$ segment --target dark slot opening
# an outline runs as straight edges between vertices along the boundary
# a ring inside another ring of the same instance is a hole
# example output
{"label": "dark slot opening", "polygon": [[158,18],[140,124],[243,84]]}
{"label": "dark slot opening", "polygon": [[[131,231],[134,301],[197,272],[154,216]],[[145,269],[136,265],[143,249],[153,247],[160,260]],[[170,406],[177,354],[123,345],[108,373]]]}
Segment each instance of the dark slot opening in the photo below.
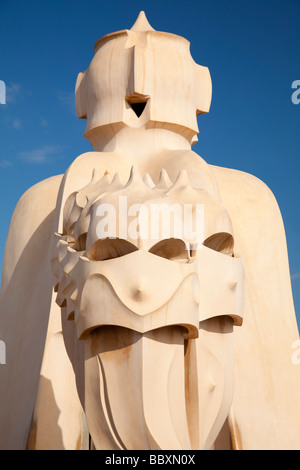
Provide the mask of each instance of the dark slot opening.
{"label": "dark slot opening", "polygon": [[144,110],[147,103],[148,102],[129,103],[130,105],[133,110],[137,116],[138,117],[140,117]]}

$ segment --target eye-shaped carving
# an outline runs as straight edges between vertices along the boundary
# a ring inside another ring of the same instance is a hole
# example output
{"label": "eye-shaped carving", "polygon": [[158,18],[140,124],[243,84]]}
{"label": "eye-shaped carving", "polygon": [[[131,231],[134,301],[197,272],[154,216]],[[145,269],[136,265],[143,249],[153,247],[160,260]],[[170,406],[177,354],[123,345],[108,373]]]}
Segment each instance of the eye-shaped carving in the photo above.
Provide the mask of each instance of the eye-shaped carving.
{"label": "eye-shaped carving", "polygon": [[225,232],[222,232],[214,234],[206,239],[203,243],[203,245],[209,248],[229,256],[234,256],[234,240],[231,234]]}
{"label": "eye-shaped carving", "polygon": [[[126,255],[138,250],[138,249],[135,245],[124,239],[117,238],[113,239],[108,238],[96,241],[87,252],[87,256],[90,260],[97,261],[102,261],[112,259]],[[149,252],[157,256],[170,260],[180,262],[189,262],[189,253],[183,240],[173,238],[162,240],[150,248]],[[80,238],[77,243],[78,245],[76,249],[83,248],[83,244],[80,248]],[[81,240],[82,244],[83,240]]]}
{"label": "eye-shaped carving", "polygon": [[87,253],[87,257],[91,260],[98,261],[102,261],[117,258],[129,254],[139,249],[127,240],[118,238],[113,239],[111,238],[107,238],[105,239],[97,240],[90,248]]}
{"label": "eye-shaped carving", "polygon": [[[135,245],[124,239],[116,238],[114,239],[108,238],[96,241],[87,252],[87,257],[91,260],[100,261],[112,259],[126,255],[138,250],[138,249]],[[157,243],[150,248],[149,252],[163,258],[174,261],[181,262],[187,262],[196,255],[196,251],[192,250],[188,250],[184,241],[180,239],[171,238],[162,240]],[[234,256],[234,240],[231,234],[224,232],[220,232],[208,237],[203,243],[203,245],[217,252],[230,256]],[[77,251],[86,251],[86,240],[87,234],[85,233],[79,237],[74,246]]]}
{"label": "eye-shaped carving", "polygon": [[[86,249],[86,245],[87,233],[84,233],[79,237],[74,245],[74,249],[77,251],[85,251]],[[72,239],[69,240],[72,242]]]}
{"label": "eye-shaped carving", "polygon": [[189,252],[184,241],[180,239],[171,238],[169,239],[165,239],[160,241],[150,248],[149,252],[166,259],[181,262],[189,262]]}

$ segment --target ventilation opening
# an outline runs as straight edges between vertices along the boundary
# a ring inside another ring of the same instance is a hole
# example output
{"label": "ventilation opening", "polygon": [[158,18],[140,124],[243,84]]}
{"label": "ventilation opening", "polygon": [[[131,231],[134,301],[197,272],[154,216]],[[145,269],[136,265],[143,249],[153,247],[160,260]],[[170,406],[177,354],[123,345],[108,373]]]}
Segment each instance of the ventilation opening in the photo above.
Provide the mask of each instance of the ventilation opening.
{"label": "ventilation opening", "polygon": [[165,239],[160,241],[153,246],[149,251],[151,253],[161,257],[169,260],[181,262],[185,262],[185,263],[189,262],[189,252],[186,248],[186,245],[184,241],[180,239],[171,238],[169,239]]}
{"label": "ventilation opening", "polygon": [[127,95],[126,100],[129,105],[135,113],[138,118],[141,116],[144,110],[149,99],[149,96],[145,95],[135,94],[129,96],[128,97]]}
{"label": "ventilation opening", "polygon": [[136,246],[124,239],[118,239],[120,238],[112,239],[107,238],[105,239],[100,239],[95,242],[88,251],[87,256],[90,260],[97,261],[101,261],[108,260],[119,257],[124,256],[138,250]]}
{"label": "ventilation opening", "polygon": [[131,107],[137,116],[138,117],[140,117],[144,110],[147,103],[146,102],[142,102],[140,103],[133,103],[131,104],[129,103]]}
{"label": "ventilation opening", "polygon": [[220,232],[212,235],[203,242],[203,246],[204,245],[209,248],[219,252],[230,256],[234,256],[234,240],[232,235],[228,233],[224,232]]}

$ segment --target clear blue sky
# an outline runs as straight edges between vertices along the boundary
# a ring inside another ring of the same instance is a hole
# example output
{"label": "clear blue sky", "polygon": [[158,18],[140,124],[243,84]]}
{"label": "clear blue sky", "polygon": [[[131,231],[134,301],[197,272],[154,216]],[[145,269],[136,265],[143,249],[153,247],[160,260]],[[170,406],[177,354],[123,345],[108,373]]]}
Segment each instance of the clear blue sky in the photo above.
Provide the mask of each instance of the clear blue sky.
{"label": "clear blue sky", "polygon": [[140,10],[145,10],[150,24],[157,30],[171,32],[186,37],[191,43],[191,52],[196,62],[209,67],[213,83],[213,100],[210,114],[199,117],[199,141],[193,149],[209,163],[245,171],[253,174],[264,181],[274,193],[281,209],[286,231],[296,312],[300,324],[300,254],[299,250],[300,220],[299,216],[300,198],[299,172],[300,168],[300,106],[292,103],[292,82],[300,79],[300,0],[153,0],[146,2],[135,0],[0,0],[0,77],[7,85],[7,105],[0,105],[0,186],[1,208],[0,237],[0,268],[2,264],[6,237],[12,213],[19,198],[30,186],[52,175],[63,173],[76,156],[92,148],[83,137],[85,121],[77,120],[74,103],[74,87],[78,72],[86,70],[93,55],[93,45],[98,38],[107,33],[132,27]]}

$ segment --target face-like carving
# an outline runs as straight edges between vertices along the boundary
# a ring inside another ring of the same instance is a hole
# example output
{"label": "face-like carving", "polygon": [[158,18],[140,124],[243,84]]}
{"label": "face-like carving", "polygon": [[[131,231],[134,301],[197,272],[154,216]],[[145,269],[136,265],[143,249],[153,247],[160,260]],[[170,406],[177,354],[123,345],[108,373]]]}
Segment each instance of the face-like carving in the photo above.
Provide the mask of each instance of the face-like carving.
{"label": "face-like carving", "polygon": [[[207,68],[196,64],[190,54],[189,43],[185,38],[172,34],[155,31],[146,21],[140,18],[139,22],[130,30],[125,30],[110,34],[98,40],[95,46],[95,55],[88,69],[83,73],[79,74],[76,86],[76,105],[79,118],[87,118],[85,136],[93,143],[95,133],[99,128],[110,125],[137,127],[147,124],[148,128],[159,125],[174,130],[180,126],[191,140],[198,132],[196,114],[208,112],[211,99],[211,81],[209,72]],[[162,49],[166,52],[161,54]]]}
{"label": "face-like carving", "polygon": [[[96,448],[144,449],[167,449],[210,448],[226,417],[231,403],[232,383],[232,336],[233,324],[241,324],[242,300],[242,260],[233,256],[233,239],[229,218],[223,207],[216,203],[206,190],[193,189],[189,186],[187,175],[180,174],[173,184],[164,172],[156,185],[146,176],[143,180],[134,167],[128,182],[123,184],[117,174],[112,180],[106,176],[98,181],[94,178],[89,185],[69,197],[65,205],[63,234],[57,234],[57,259],[53,260],[53,269],[56,277],[57,301],[62,308],[64,318],[75,322],[79,340],[85,343],[84,361],[85,365],[83,402],[91,435]],[[157,218],[151,209],[155,206],[174,209]],[[187,226],[187,214],[194,230]],[[169,214],[170,224],[164,224]],[[190,211],[183,211],[188,204]]]}

